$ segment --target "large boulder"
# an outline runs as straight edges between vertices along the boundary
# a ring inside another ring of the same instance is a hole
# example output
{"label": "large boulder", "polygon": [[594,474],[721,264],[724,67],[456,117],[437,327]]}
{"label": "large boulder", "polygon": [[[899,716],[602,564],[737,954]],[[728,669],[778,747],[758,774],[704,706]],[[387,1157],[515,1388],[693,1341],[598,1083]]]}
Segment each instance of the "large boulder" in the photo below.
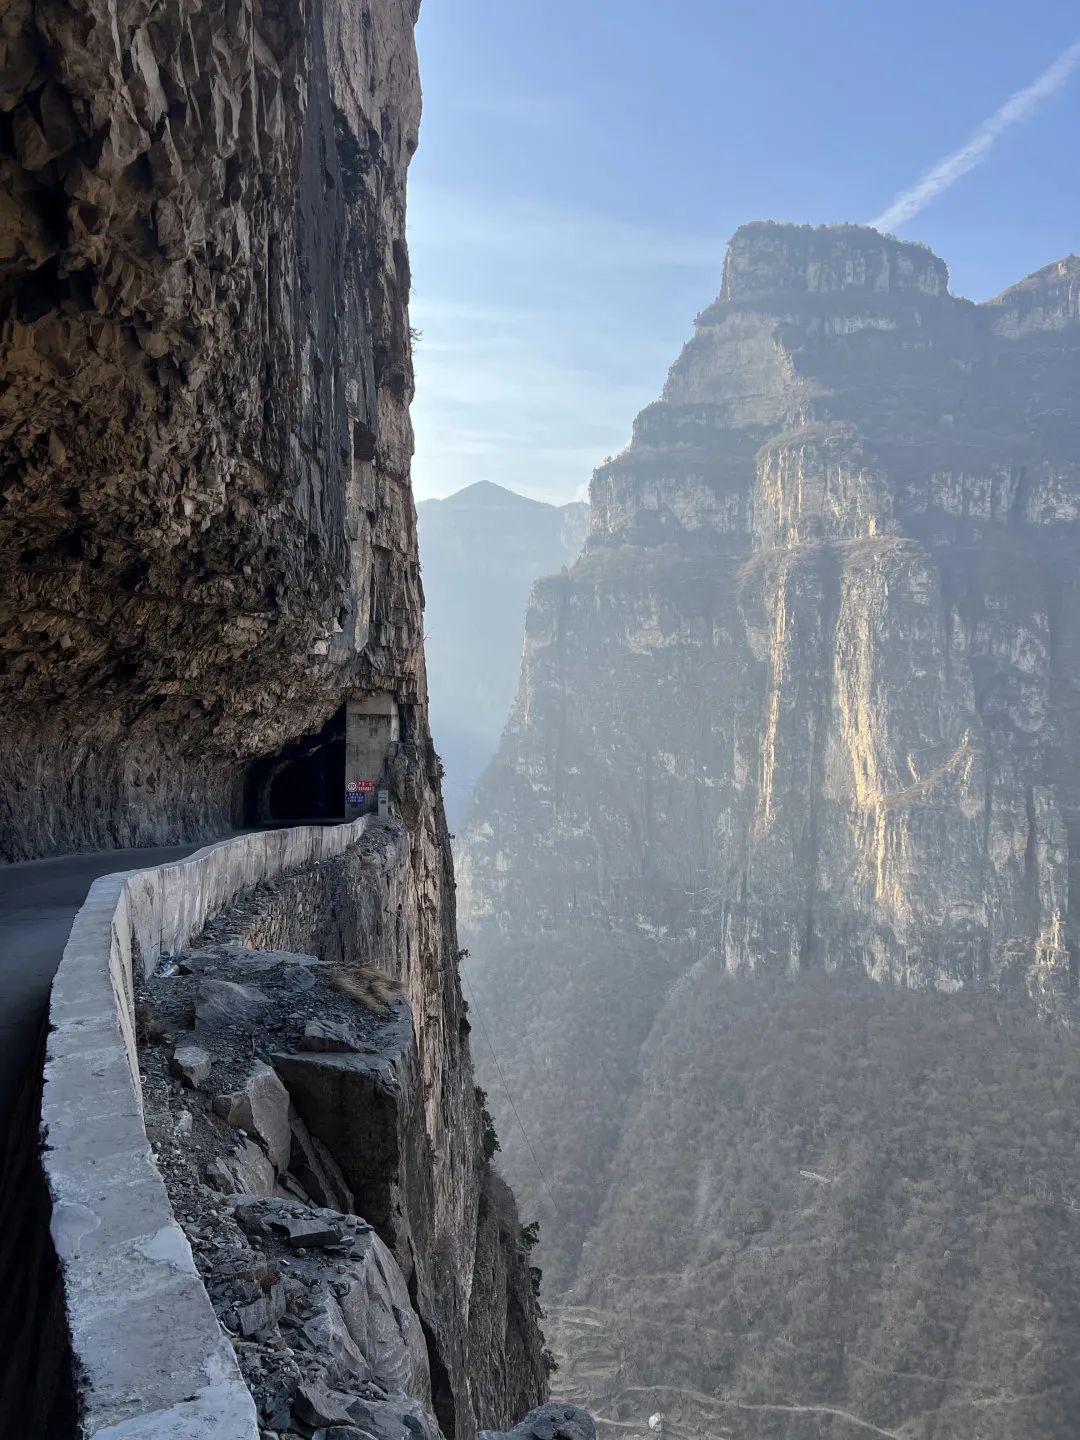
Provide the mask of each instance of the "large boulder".
{"label": "large boulder", "polygon": [[251,1027],[258,1021],[269,1003],[269,997],[260,989],[226,980],[210,978],[200,981],[195,1007],[197,1028],[216,1029],[235,1027]]}
{"label": "large boulder", "polygon": [[420,1321],[414,1309],[406,1280],[389,1249],[363,1219],[279,1197],[235,1201],[233,1213],[242,1230],[261,1241],[269,1254],[279,1245],[289,1246],[289,1274],[306,1287],[312,1312],[305,1321],[304,1334],[324,1350],[338,1384],[346,1389],[370,1382],[389,1394],[412,1395],[423,1407],[431,1405],[431,1382],[427,1348]]}
{"label": "large boulder", "polygon": [[245,1138],[238,1147],[229,1153],[212,1159],[205,1168],[205,1180],[214,1188],[227,1195],[268,1196],[274,1194],[276,1177],[273,1165],[257,1144]]}
{"label": "large boulder", "polygon": [[260,1062],[252,1069],[239,1090],[217,1096],[213,1102],[214,1111],[229,1124],[262,1142],[278,1174],[283,1173],[288,1168],[291,1151],[292,1137],[289,1114],[289,1095],[274,1070]]}

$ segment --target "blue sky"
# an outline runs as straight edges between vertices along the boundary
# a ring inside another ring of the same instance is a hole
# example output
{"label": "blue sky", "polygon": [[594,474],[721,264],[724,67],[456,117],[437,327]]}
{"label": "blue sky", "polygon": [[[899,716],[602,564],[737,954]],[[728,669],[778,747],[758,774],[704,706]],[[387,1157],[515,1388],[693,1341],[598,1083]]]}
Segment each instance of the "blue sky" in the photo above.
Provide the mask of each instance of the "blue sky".
{"label": "blue sky", "polygon": [[[415,487],[418,498],[450,493],[475,480],[487,479],[542,499],[562,501],[583,495],[593,466],[625,445],[634,413],[658,394],[667,368],[719,286],[725,241],[741,222],[761,218],[816,223],[871,220],[1080,39],[1080,10],[1058,0],[934,0],[892,5],[870,0],[447,0],[423,0],[418,36],[425,106],[420,145],[408,181],[414,324],[418,328]],[[949,263],[954,291],[980,300],[1080,245],[1080,66],[985,149],[978,164],[896,230],[929,245]]]}

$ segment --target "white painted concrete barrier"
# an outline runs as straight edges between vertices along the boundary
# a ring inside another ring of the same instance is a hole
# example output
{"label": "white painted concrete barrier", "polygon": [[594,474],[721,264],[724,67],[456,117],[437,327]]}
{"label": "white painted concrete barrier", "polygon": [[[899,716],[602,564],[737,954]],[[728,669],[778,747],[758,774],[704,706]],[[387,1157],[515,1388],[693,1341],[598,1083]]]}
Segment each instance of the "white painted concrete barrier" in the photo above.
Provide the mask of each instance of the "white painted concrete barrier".
{"label": "white painted concrete barrier", "polygon": [[133,965],[149,971],[160,954],[178,952],[240,892],[286,871],[340,855],[360,838],[367,820],[351,824],[260,832],[221,842],[173,864],[98,878],[74,922],[52,989],[42,1108],[43,1166],[52,1199],[52,1233],[61,1270],[84,1432],[92,1440],[259,1440],[256,1410],[196,1269],[186,1237],[174,1217],[145,1132],[134,1025]]}

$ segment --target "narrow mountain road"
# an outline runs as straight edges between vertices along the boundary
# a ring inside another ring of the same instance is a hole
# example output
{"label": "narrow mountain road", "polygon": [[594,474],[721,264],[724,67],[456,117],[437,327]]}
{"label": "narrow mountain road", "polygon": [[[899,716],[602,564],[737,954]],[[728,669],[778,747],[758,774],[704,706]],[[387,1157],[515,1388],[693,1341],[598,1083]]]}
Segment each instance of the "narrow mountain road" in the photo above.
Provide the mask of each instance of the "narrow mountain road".
{"label": "narrow mountain road", "polygon": [[0,1147],[8,1129],[11,1111],[31,1061],[46,1012],[50,986],[75,917],[92,883],[102,875],[138,869],[186,857],[210,841],[183,846],[127,849],[73,854],[0,867]]}

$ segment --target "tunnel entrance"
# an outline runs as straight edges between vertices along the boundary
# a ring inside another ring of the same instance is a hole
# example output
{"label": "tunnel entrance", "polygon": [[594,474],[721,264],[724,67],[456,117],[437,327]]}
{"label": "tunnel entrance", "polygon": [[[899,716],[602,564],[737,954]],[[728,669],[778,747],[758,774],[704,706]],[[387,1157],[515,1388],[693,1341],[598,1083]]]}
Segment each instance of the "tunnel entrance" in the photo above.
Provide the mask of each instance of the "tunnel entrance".
{"label": "tunnel entrance", "polygon": [[319,731],[290,741],[275,754],[257,759],[249,768],[245,788],[245,825],[252,826],[280,823],[324,822],[345,817],[344,799],[346,711],[344,704]]}

